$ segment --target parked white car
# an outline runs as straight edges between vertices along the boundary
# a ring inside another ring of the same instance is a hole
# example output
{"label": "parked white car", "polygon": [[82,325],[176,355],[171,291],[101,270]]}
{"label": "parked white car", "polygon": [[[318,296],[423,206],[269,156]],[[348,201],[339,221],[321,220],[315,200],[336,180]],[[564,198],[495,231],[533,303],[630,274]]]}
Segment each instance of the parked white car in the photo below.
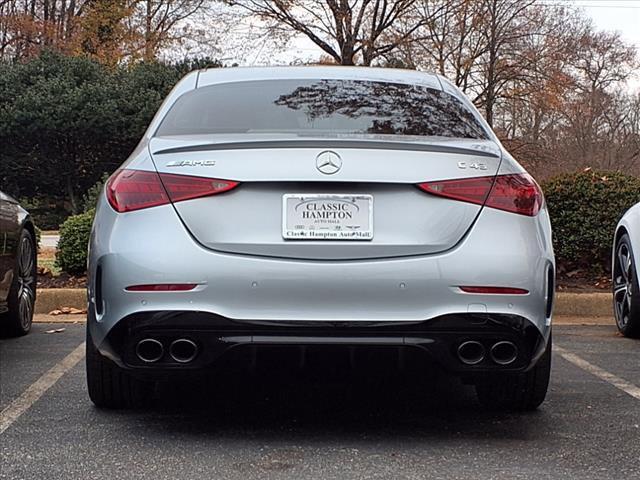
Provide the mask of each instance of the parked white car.
{"label": "parked white car", "polygon": [[618,329],[624,336],[636,338],[640,337],[640,291],[635,260],[634,252],[640,252],[640,202],[628,210],[621,219],[616,229],[612,258],[612,278],[614,313]]}

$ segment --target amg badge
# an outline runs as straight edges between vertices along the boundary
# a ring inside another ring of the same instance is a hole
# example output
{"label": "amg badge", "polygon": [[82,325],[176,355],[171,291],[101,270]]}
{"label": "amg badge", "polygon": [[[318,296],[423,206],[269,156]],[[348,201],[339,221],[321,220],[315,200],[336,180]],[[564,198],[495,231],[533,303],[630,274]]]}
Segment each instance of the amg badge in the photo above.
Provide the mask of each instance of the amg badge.
{"label": "amg badge", "polygon": [[195,166],[215,166],[216,162],[215,160],[176,160],[178,161],[173,161],[166,164],[166,167],[174,167]]}

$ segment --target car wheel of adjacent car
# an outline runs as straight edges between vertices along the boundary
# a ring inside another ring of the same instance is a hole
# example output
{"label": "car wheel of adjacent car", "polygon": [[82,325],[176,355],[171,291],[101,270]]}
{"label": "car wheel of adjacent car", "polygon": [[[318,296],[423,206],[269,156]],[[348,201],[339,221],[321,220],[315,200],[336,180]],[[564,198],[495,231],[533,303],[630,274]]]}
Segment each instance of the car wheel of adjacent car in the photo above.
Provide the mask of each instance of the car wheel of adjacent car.
{"label": "car wheel of adjacent car", "polygon": [[87,327],[86,350],[86,362],[87,384],[89,396],[96,407],[114,409],[143,407],[151,396],[153,387],[152,383],[139,380],[107,358],[100,354],[93,342],[88,328]]}
{"label": "car wheel of adjacent car", "polygon": [[36,293],[36,283],[37,275],[35,242],[31,233],[27,230],[23,230],[19,238],[15,270],[7,301],[8,305],[8,310],[0,323],[9,334],[19,336],[27,334],[31,329],[33,318]]}
{"label": "car wheel of adjacent car", "polygon": [[476,385],[476,393],[482,406],[493,409],[516,411],[533,411],[545,400],[549,382],[551,369],[551,359],[552,339],[550,334],[545,351],[534,367],[525,373],[515,374],[497,374],[483,380]]}
{"label": "car wheel of adjacent car", "polygon": [[640,337],[640,291],[636,268],[630,239],[627,233],[620,237],[617,243],[614,252],[614,256],[612,277],[614,312],[617,326],[620,332],[627,337]]}

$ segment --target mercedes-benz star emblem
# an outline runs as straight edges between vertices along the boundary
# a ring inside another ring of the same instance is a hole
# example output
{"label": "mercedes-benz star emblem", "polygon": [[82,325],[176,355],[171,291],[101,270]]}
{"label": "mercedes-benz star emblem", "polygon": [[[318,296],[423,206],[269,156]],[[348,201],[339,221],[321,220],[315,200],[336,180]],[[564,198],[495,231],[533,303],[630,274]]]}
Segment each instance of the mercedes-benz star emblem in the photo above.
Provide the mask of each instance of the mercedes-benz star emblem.
{"label": "mercedes-benz star emblem", "polygon": [[341,169],[342,164],[342,160],[340,156],[336,153],[332,151],[324,151],[319,154],[316,158],[316,166],[319,171],[325,174],[329,175],[333,174],[337,172]]}

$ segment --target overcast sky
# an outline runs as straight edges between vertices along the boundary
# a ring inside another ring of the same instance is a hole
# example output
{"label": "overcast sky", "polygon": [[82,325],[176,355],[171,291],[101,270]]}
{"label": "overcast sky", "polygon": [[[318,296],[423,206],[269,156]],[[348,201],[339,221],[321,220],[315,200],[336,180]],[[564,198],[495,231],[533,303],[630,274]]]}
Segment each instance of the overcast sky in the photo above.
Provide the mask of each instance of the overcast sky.
{"label": "overcast sky", "polygon": [[[597,26],[606,30],[617,30],[630,42],[634,44],[640,51],[640,0],[572,0],[572,2],[585,10],[588,15],[592,17]],[[561,3],[568,0],[545,0],[549,3]]]}

